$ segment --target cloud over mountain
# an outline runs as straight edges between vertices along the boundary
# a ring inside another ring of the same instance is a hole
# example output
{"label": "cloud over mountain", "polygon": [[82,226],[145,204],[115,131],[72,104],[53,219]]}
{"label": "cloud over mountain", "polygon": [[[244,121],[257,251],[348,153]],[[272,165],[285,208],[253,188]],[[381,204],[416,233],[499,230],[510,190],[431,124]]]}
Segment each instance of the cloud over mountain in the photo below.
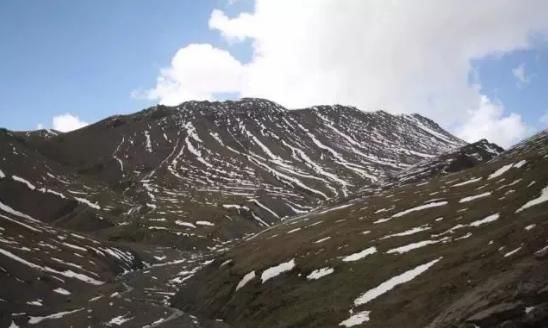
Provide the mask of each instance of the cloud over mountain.
{"label": "cloud over mountain", "polygon": [[[170,66],[162,70],[154,88],[147,93],[148,97],[166,104],[173,104],[190,99],[211,99],[218,93],[232,92],[243,96],[264,97],[293,108],[313,105],[338,103],[353,105],[365,110],[384,109],[391,112],[404,113],[417,112],[433,118],[454,131],[463,131],[462,137],[472,141],[475,135],[466,131],[482,130],[495,141],[507,146],[519,140],[528,128],[517,114],[499,111],[497,115],[490,114],[487,103],[497,103],[498,99],[489,99],[480,92],[481,87],[472,78],[471,61],[485,56],[528,48],[531,34],[548,32],[548,23],[544,14],[548,9],[548,3],[544,1],[531,1],[525,6],[517,1],[437,1],[425,0],[417,2],[363,1],[282,1],[256,0],[254,11],[229,18],[222,10],[214,10],[210,16],[209,27],[220,32],[229,44],[250,40],[254,51],[252,58],[248,63],[241,62],[227,51],[204,44],[190,44],[180,49],[174,57]],[[501,136],[498,127],[509,123],[516,127]],[[470,113],[488,120],[480,122],[470,119]]]}

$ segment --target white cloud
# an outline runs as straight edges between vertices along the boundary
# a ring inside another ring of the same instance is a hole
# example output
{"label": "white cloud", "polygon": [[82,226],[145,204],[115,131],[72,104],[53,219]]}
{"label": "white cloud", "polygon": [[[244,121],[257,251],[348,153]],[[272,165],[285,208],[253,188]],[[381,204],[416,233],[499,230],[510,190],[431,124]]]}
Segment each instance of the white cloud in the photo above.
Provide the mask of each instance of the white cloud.
{"label": "white cloud", "polygon": [[530,79],[527,75],[525,70],[525,66],[523,63],[512,69],[512,73],[513,75],[517,80],[517,85],[520,87],[528,83],[529,83]]}
{"label": "white cloud", "polygon": [[530,135],[531,131],[522,120],[521,116],[514,113],[504,116],[502,104],[493,102],[486,97],[482,96],[479,103],[474,109],[470,109],[467,113],[467,119],[455,131],[457,135],[464,139],[472,142],[485,138],[505,148],[510,146]]}
{"label": "white cloud", "polygon": [[37,131],[38,130],[44,129],[44,127],[43,123],[38,123],[36,127]]}
{"label": "white cloud", "polygon": [[256,25],[255,16],[248,13],[242,13],[235,19],[231,19],[224,14],[221,10],[216,9],[212,11],[209,21],[209,28],[219,30],[226,39],[232,41],[242,41],[247,38],[255,36],[254,34],[254,26]]}
{"label": "white cloud", "polygon": [[168,105],[175,105],[187,100],[209,100],[213,98],[214,94],[219,93],[237,92],[241,90],[242,84],[242,64],[233,57],[227,51],[215,48],[208,44],[191,44],[177,51],[171,62],[171,66],[162,70],[157,80],[157,84],[155,88],[146,92],[145,95],[150,99],[159,99],[161,103]]}
{"label": "white cloud", "polygon": [[89,124],[79,119],[77,116],[68,113],[67,113],[53,117],[52,122],[53,129],[59,131],[63,132],[67,132],[82,128]]}
{"label": "white cloud", "polygon": [[[365,110],[384,109],[391,112],[417,112],[429,117],[456,131],[469,131],[463,128],[470,122],[467,110],[498,122],[516,122],[516,114],[504,114],[502,110],[493,115],[493,110],[483,104],[490,101],[479,92],[480,88],[470,83],[471,60],[530,47],[529,38],[532,32],[548,32],[548,0],[528,0],[526,6],[523,2],[512,0],[445,0],[392,1],[334,0],[255,0],[254,11],[231,18],[219,10],[213,10],[209,22],[210,28],[217,30],[231,43],[249,39],[253,46],[253,57],[249,63],[242,64],[224,50],[207,45],[190,45],[178,50],[169,67],[161,71],[156,87],[148,92],[148,97],[167,104],[172,104],[189,99],[210,99],[218,92],[237,92],[243,96],[268,98],[290,108],[337,103],[353,105]],[[472,136],[469,132],[460,136],[467,138]]]}

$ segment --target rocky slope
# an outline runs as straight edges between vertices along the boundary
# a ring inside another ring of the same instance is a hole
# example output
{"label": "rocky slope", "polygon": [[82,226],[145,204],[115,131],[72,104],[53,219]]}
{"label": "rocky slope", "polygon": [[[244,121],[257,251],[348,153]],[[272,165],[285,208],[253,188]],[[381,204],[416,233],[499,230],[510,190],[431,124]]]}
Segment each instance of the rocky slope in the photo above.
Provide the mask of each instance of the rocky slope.
{"label": "rocky slope", "polygon": [[218,318],[235,327],[479,327],[545,327],[548,320],[548,169],[548,132],[544,132],[510,150],[493,160],[470,169],[418,183],[411,183],[398,187],[379,188],[375,193],[351,198],[328,207],[322,207],[259,233],[227,251],[188,281],[173,300],[175,306],[203,317]]}

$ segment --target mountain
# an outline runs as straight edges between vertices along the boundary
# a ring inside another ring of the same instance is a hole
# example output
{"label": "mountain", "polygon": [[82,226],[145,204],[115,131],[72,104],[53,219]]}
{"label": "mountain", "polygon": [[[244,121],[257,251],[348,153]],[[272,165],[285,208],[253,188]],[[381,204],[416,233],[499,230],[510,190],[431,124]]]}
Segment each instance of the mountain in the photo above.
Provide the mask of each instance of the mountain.
{"label": "mountain", "polygon": [[455,327],[459,325],[496,326],[508,320],[515,326],[536,327],[546,318],[546,231],[541,219],[546,218],[548,133],[540,134],[507,151],[484,140],[469,145],[445,131],[434,122],[419,115],[392,115],[382,111],[364,112],[352,107],[326,105],[291,111],[263,98],[221,102],[187,102],[175,107],[156,106],[134,114],[111,117],[69,134],[51,130],[24,132],[0,131],[0,327],[118,326],[127,327],[327,327],[360,325],[386,327]]}
{"label": "mountain", "polygon": [[[10,204],[26,210],[37,218],[79,231],[92,231],[101,237],[111,240],[139,241],[187,249],[219,247],[225,242],[279,223],[283,218],[308,211],[327,200],[347,196],[365,185],[374,185],[425,159],[450,151],[466,144],[442,129],[432,121],[419,115],[392,115],[382,111],[368,113],[351,107],[323,106],[290,111],[273,102],[261,99],[243,99],[239,101],[215,102],[187,102],[175,107],[157,106],[132,115],[112,117],[74,132],[62,134],[49,130],[27,133],[11,133],[6,130],[0,139],[5,157],[0,167],[8,177],[20,177],[11,183],[18,190],[5,198]],[[41,203],[61,203],[44,210]]]}

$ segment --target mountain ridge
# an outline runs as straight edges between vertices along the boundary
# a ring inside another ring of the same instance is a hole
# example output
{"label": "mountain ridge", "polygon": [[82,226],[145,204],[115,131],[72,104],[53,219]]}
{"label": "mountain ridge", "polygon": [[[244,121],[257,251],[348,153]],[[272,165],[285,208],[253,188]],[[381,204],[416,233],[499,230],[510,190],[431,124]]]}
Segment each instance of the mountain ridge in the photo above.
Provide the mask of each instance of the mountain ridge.
{"label": "mountain ridge", "polygon": [[[116,212],[127,213],[126,219],[107,220],[117,227],[106,237],[133,240],[149,235],[152,241],[180,239],[164,230],[177,228],[179,233],[188,234],[196,222],[205,223],[198,229],[212,232],[225,240],[277,222],[284,216],[290,216],[310,209],[326,199],[348,195],[361,185],[374,183],[422,159],[434,156],[465,144],[420,115],[392,115],[386,112],[363,112],[353,107],[335,106],[320,106],[296,110],[288,110],[271,101],[249,98],[227,102],[189,101],[173,107],[155,106],[134,114],[110,117],[79,130],[59,135],[32,136],[24,142],[41,156],[67,167],[80,177],[92,180],[102,187],[124,195],[124,201],[114,205]],[[179,203],[179,208],[194,208],[192,220],[184,219],[190,214],[166,212],[168,225],[157,220],[156,207],[172,206],[173,202]],[[198,237],[197,243],[203,247],[204,238]],[[102,203],[100,199],[90,199],[92,203]]]}

